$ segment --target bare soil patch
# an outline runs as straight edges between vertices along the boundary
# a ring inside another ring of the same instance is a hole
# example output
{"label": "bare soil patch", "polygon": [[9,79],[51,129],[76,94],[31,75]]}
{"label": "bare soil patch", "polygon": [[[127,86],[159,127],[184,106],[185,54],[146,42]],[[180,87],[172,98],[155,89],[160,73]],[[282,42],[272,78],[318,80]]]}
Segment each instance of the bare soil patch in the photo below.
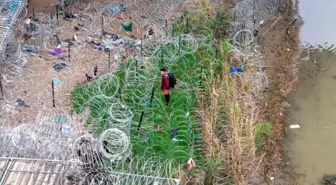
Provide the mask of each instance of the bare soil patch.
{"label": "bare soil patch", "polygon": [[289,108],[285,106],[288,94],[293,88],[295,82],[297,82],[297,68],[294,61],[299,54],[299,29],[300,25],[296,24],[292,24],[293,20],[293,13],[290,7],[290,11],[279,17],[275,22],[274,20],[266,22],[261,29],[261,33],[263,41],[260,47],[266,67],[265,71],[269,79],[269,90],[265,94],[266,101],[263,103],[264,109],[264,119],[272,122],[273,126],[272,133],[265,138],[264,149],[267,153],[264,168],[265,181],[269,184],[290,184],[294,182],[295,178],[293,177],[291,169],[287,162],[283,147],[283,140],[285,136],[285,117]]}

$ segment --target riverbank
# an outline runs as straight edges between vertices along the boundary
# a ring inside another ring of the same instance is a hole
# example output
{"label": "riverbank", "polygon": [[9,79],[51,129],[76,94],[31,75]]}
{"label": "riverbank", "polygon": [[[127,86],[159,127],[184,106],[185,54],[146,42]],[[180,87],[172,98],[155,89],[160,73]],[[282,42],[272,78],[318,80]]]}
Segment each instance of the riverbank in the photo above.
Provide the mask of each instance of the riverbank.
{"label": "riverbank", "polygon": [[272,133],[266,137],[263,147],[266,152],[264,167],[265,181],[272,184],[290,184],[294,182],[295,178],[292,174],[293,171],[290,166],[287,159],[286,153],[284,152],[283,143],[285,136],[285,120],[289,112],[290,105],[288,102],[288,95],[293,89],[297,81],[298,69],[296,65],[296,60],[300,53],[299,42],[299,31],[300,25],[296,23],[292,24],[297,12],[294,11],[292,6],[288,3],[288,8],[279,17],[272,21],[267,22],[262,28],[261,33],[263,36],[263,42],[261,46],[261,50],[263,54],[263,59],[266,65],[266,70],[269,81],[269,85],[268,89],[265,93],[265,101],[262,106],[263,114],[264,119],[269,120],[273,126]]}

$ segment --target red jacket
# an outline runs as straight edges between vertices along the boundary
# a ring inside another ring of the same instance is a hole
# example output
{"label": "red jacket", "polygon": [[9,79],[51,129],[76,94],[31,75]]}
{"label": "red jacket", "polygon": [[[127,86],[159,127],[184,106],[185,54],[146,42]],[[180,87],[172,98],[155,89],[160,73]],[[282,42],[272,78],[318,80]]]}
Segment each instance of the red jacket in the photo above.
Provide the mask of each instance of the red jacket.
{"label": "red jacket", "polygon": [[169,90],[170,86],[169,81],[169,76],[167,72],[166,74],[162,75],[162,79],[161,88],[163,90]]}

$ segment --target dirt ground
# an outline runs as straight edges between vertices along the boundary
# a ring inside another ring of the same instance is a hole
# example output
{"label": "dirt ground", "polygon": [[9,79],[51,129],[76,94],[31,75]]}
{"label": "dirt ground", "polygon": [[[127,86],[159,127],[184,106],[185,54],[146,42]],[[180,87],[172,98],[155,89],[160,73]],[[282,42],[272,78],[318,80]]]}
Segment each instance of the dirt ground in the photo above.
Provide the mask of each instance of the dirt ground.
{"label": "dirt ground", "polygon": [[[34,45],[40,48],[40,51],[35,54],[28,52],[23,52],[24,65],[20,73],[13,76],[3,73],[4,77],[3,89],[7,103],[2,107],[4,111],[0,115],[3,125],[17,126],[23,123],[28,123],[33,122],[38,114],[43,111],[47,115],[56,112],[62,112],[65,114],[71,114],[71,91],[79,84],[87,83],[85,73],[95,78],[115,70],[121,62],[115,59],[115,54],[120,53],[119,49],[129,54],[134,54],[134,50],[127,48],[118,48],[111,50],[111,60],[108,53],[93,48],[86,42],[89,34],[101,33],[101,26],[95,26],[99,23],[74,19],[68,21],[63,19],[63,15],[61,15],[58,24],[55,17],[54,17],[51,23],[45,25],[46,28],[53,24],[58,28],[60,37],[62,44],[64,60],[60,59],[52,55],[47,51],[57,47],[56,39],[51,33],[44,38],[39,37],[31,38],[25,41],[21,40],[21,44]],[[31,0],[29,6],[31,10],[34,8],[36,18],[44,22],[48,22],[49,15],[44,13],[52,4],[55,0],[47,1],[35,0]],[[118,34],[120,37],[131,38],[131,35],[137,35],[135,31],[127,33],[119,27],[122,20],[120,20],[117,28],[109,23],[116,21],[117,17],[107,17],[108,19],[104,27],[105,31]],[[69,59],[68,44],[63,40],[72,38],[76,34],[79,42],[74,41],[70,49],[70,62]],[[60,84],[54,84],[55,94],[55,107],[53,107],[51,82],[54,80],[59,80]],[[58,73],[53,69],[54,65],[65,62],[68,65]],[[14,102],[19,98],[29,107],[15,106]],[[78,26],[79,21],[83,25],[79,31],[74,30],[74,26]],[[18,35],[22,34],[20,26],[23,24],[18,24]],[[97,66],[97,77],[93,75],[95,66]],[[109,59],[110,60],[110,69],[107,68]],[[14,84],[12,80],[16,79]],[[128,16],[126,11],[125,16]]]}
{"label": "dirt ground", "polygon": [[30,16],[33,12],[33,9],[35,13],[39,12],[51,12],[55,11],[56,3],[58,1],[54,0],[28,0],[28,13]]}
{"label": "dirt ground", "polygon": [[269,120],[273,125],[272,133],[265,138],[264,148],[268,154],[265,156],[266,162],[264,165],[264,170],[265,180],[270,184],[283,185],[294,184],[295,180],[292,169],[287,161],[283,146],[283,140],[285,136],[285,119],[289,107],[286,105],[288,93],[292,90],[294,85],[297,81],[297,69],[295,61],[299,54],[299,29],[300,25],[296,24],[292,24],[294,12],[290,10],[275,20],[269,21],[264,24],[261,31],[263,41],[261,45],[261,49],[266,66],[268,66],[265,70],[268,76],[270,85],[269,90],[265,92],[266,100],[263,106],[264,111],[263,115],[265,120]]}

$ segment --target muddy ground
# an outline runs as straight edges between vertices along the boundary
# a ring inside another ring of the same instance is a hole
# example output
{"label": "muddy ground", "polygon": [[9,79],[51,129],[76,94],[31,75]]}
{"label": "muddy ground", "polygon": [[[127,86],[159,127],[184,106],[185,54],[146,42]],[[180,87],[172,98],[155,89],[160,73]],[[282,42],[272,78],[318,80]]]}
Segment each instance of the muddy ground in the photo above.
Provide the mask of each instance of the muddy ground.
{"label": "muddy ground", "polygon": [[263,104],[264,115],[264,119],[270,121],[273,125],[272,133],[265,138],[264,149],[266,152],[264,168],[265,181],[269,184],[284,185],[295,184],[295,177],[292,169],[287,161],[283,146],[283,142],[285,135],[285,118],[288,113],[290,106],[287,101],[288,93],[292,91],[294,86],[297,81],[297,68],[295,60],[298,56],[300,51],[299,44],[299,24],[292,24],[294,12],[289,7],[287,12],[283,12],[278,18],[268,21],[263,25],[261,31],[262,39],[261,49],[266,67],[266,71],[269,81],[269,88],[265,95],[266,100]]}

